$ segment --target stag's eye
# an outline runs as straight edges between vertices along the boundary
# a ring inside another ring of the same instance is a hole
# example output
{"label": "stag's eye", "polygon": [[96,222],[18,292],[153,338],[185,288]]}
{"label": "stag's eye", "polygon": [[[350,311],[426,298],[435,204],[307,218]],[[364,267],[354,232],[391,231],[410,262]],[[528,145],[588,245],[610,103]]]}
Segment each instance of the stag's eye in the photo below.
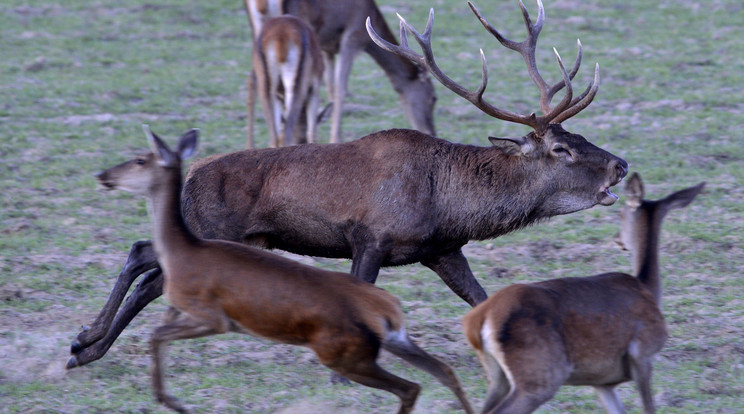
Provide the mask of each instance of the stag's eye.
{"label": "stag's eye", "polygon": [[144,159],[140,158],[139,158],[135,160],[135,163],[138,165],[143,165],[147,162]]}
{"label": "stag's eye", "polygon": [[569,153],[567,149],[560,145],[556,145],[552,148],[552,152],[557,155],[569,155]]}

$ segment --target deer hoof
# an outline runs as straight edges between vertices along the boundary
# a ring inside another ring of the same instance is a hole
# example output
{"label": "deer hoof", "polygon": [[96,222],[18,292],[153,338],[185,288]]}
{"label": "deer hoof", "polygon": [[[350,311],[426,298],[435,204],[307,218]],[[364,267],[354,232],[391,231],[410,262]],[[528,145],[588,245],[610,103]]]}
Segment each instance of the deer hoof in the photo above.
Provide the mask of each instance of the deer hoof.
{"label": "deer hoof", "polygon": [[66,370],[67,368],[68,370],[76,367],[79,366],[78,362],[75,356],[73,356],[69,358],[65,366]]}
{"label": "deer hoof", "polygon": [[331,384],[338,385],[342,385],[347,386],[351,385],[351,381],[342,375],[332,371],[330,379]]}
{"label": "deer hoof", "polygon": [[70,353],[72,354],[76,354],[80,352],[84,349],[84,347],[77,338],[71,343],[70,348]]}

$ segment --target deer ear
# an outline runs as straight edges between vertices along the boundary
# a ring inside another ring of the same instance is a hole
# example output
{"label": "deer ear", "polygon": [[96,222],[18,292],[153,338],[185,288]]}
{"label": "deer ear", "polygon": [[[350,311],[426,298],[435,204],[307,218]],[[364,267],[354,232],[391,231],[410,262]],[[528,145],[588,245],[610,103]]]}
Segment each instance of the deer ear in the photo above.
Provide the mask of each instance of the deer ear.
{"label": "deer ear", "polygon": [[154,133],[150,129],[148,125],[144,124],[142,127],[145,134],[147,136],[150,147],[159,165],[167,167],[175,165],[178,161],[176,156],[170,150],[164,142]]}
{"label": "deer ear", "polygon": [[635,171],[627,182],[625,187],[627,193],[626,204],[632,208],[636,208],[641,205],[644,194],[644,189],[643,184],[640,175]]}
{"label": "deer ear", "polygon": [[695,186],[678,191],[657,202],[667,211],[672,209],[683,208],[690,204],[693,200],[702,190],[706,183],[703,182]]}
{"label": "deer ear", "polygon": [[509,155],[526,155],[534,151],[535,146],[533,144],[527,137],[513,138],[507,138],[489,137],[489,141],[496,147],[502,150]]}
{"label": "deer ear", "polygon": [[181,159],[186,159],[191,157],[196,154],[198,141],[199,129],[192,129],[181,136],[179,141],[178,152]]}

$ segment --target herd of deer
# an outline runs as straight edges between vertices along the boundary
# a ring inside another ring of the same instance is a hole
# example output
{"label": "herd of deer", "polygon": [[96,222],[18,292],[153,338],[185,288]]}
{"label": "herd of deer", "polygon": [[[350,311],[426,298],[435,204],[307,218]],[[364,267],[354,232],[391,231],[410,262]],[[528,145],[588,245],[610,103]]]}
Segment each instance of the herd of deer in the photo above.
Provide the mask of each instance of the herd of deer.
{"label": "herd of deer", "polygon": [[[421,387],[381,368],[376,361],[381,347],[429,373],[454,392],[465,412],[473,411],[452,368],[419,348],[406,332],[399,300],[373,284],[381,267],[420,263],[434,271],[456,294],[475,308],[463,318],[464,334],[483,364],[489,383],[483,413],[530,413],[548,400],[565,384],[593,386],[608,413],[625,412],[614,387],[631,379],[637,384],[645,413],[655,412],[650,384],[652,356],[662,348],[667,335],[659,304],[661,294],[658,255],[661,222],[668,211],[688,205],[703,188],[704,182],[655,201],[645,200],[641,179],[636,173],[627,181],[627,200],[622,212],[619,242],[632,252],[635,275],[612,273],[508,286],[489,297],[474,277],[461,250],[468,241],[494,238],[548,218],[614,202],[618,197],[609,191],[627,175],[628,163],[562,128],[560,124],[589,105],[599,88],[598,66],[589,87],[575,97],[571,83],[581,63],[581,42],[575,64],[569,72],[555,52],[563,80],[551,85],[544,81],[535,64],[535,46],[545,18],[541,0],[534,24],[520,0],[528,37],[520,43],[505,38],[469,3],[480,22],[502,45],[521,54],[539,91],[541,115],[522,115],[498,108],[483,99],[489,76],[482,51],[482,83],[474,93],[452,81],[436,65],[431,46],[433,10],[422,34],[401,18],[400,44],[395,44],[373,0],[324,1],[320,0],[246,1],[254,36],[254,70],[273,146],[289,144],[295,136],[315,140],[319,89],[324,65],[332,69],[326,79],[333,106],[331,144],[245,150],[193,161],[183,181],[180,162],[196,151],[198,130],[184,133],[175,152],[145,126],[151,152],[104,171],[97,178],[103,186],[146,196],[153,223],[153,240],[135,243],[102,312],[74,339],[68,369],[100,359],[135,315],[154,299],[163,294],[170,304],[164,323],[151,336],[153,386],[158,401],[181,413],[186,407],[165,391],[162,374],[162,345],[173,340],[207,336],[231,331],[248,333],[312,349],[323,364],[351,381],[390,392],[401,398],[399,413],[411,412]],[[416,131],[399,129],[377,132],[355,141],[339,144],[341,107],[353,55],[364,49],[386,70]],[[491,148],[462,145],[433,137],[433,89],[425,72],[493,118],[531,126],[535,130],[520,138],[490,138]],[[300,264],[259,248],[276,248],[304,255],[352,259],[351,275]],[[130,285],[143,273],[144,278],[119,310]],[[421,47],[421,55],[407,46],[409,33]],[[552,97],[563,88],[566,94],[558,104],[551,106]],[[296,131],[297,124],[306,124],[306,131]]]}

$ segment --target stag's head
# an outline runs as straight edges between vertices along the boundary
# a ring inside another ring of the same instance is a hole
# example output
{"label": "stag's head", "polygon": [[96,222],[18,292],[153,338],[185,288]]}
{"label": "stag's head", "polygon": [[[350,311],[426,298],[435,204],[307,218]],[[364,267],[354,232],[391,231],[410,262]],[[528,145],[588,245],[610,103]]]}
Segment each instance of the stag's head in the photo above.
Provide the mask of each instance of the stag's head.
{"label": "stag's head", "polygon": [[[575,63],[570,71],[566,70],[558,51],[554,51],[562,76],[561,80],[551,85],[544,80],[537,68],[535,54],[537,40],[545,19],[544,9],[541,0],[537,0],[539,12],[536,22],[532,22],[522,0],[519,1],[527,30],[527,38],[521,42],[515,42],[506,38],[490,25],[472,3],[468,2],[471,9],[482,24],[502,45],[521,54],[527,66],[528,73],[540,92],[540,117],[534,113],[523,115],[499,108],[487,102],[483,97],[488,81],[487,62],[481,49],[482,81],[478,89],[473,92],[456,83],[441,71],[435,61],[431,46],[431,37],[434,13],[431,9],[424,34],[418,32],[399,15],[401,45],[394,45],[381,38],[367,20],[367,30],[373,40],[382,48],[418,63],[427,69],[443,85],[467,100],[487,115],[503,120],[530,126],[534,131],[520,138],[489,138],[493,145],[499,148],[510,157],[518,157],[523,170],[530,171],[546,188],[543,208],[546,215],[564,214],[591,207],[597,204],[612,205],[618,198],[609,189],[620,182],[627,173],[628,165],[624,160],[609,153],[592,144],[580,135],[571,133],[563,129],[561,123],[577,114],[591,103],[597,93],[599,85],[599,66],[595,65],[594,78],[583,92],[575,97],[571,81],[579,71],[582,55],[581,41],[577,41],[578,51]],[[407,37],[410,32],[422,49],[421,55],[409,48]],[[551,105],[553,95],[565,88],[564,96],[558,104]]]}

